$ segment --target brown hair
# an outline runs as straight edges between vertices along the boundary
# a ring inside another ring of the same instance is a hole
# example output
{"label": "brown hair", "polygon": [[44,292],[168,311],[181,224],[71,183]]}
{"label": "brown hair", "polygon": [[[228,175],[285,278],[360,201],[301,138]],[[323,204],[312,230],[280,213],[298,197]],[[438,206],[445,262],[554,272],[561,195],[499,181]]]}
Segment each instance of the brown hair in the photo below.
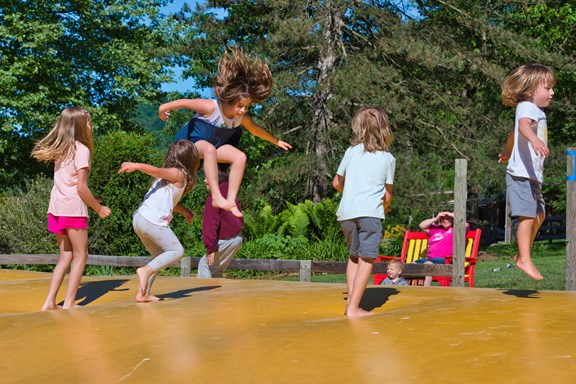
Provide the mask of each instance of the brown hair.
{"label": "brown hair", "polygon": [[74,157],[76,149],[75,141],[82,143],[90,150],[91,156],[93,152],[93,144],[90,113],[86,110],[78,107],[68,107],[62,111],[58,120],[54,126],[46,136],[35,144],[31,154],[35,158],[40,161],[46,163],[63,161]]}
{"label": "brown hair", "polygon": [[195,187],[197,180],[197,176],[196,176],[200,163],[200,157],[196,146],[191,142],[187,140],[178,140],[170,145],[164,163],[163,168],[178,168],[185,175],[186,185],[184,192],[184,195]]}
{"label": "brown hair", "polygon": [[550,68],[546,66],[538,64],[530,64],[518,67],[511,71],[509,75],[502,81],[502,99],[504,105],[514,107],[520,102],[531,100],[535,91],[539,85],[543,84],[552,88],[556,83],[556,76],[554,71]]}
{"label": "brown hair", "polygon": [[218,65],[218,73],[214,85],[214,93],[224,106],[231,106],[235,104],[242,98],[247,97],[251,98],[251,102],[260,102],[266,99],[270,95],[272,84],[272,76],[268,65],[260,59],[255,57],[251,58],[238,48],[226,49]]}
{"label": "brown hair", "polygon": [[384,151],[388,151],[393,140],[393,136],[387,114],[379,108],[374,106],[367,106],[359,109],[356,113],[352,121],[352,128],[354,135],[351,141],[352,146],[362,143],[367,152]]}

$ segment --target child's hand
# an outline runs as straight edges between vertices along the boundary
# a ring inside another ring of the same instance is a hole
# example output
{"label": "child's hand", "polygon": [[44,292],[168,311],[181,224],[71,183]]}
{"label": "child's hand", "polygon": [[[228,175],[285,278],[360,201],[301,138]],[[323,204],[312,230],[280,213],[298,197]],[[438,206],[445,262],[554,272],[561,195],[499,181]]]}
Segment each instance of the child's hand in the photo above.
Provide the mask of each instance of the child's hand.
{"label": "child's hand", "polygon": [[185,218],[187,223],[189,224],[193,221],[194,217],[193,213],[190,210],[186,209],[181,212],[182,214]]}
{"label": "child's hand", "polygon": [[170,110],[166,110],[165,107],[164,109],[162,104],[159,108],[159,116],[162,121],[166,121],[170,116]]}
{"label": "child's hand", "polygon": [[284,150],[287,150],[292,148],[293,147],[289,144],[281,140],[278,140],[277,145],[279,147]]}
{"label": "child's hand", "polygon": [[123,162],[120,169],[119,169],[118,173],[129,173],[133,172],[137,170],[137,163],[127,162]]}
{"label": "child's hand", "polygon": [[498,155],[498,163],[501,164],[507,162],[510,158],[510,151],[506,148],[504,148]]}
{"label": "child's hand", "polygon": [[535,153],[539,156],[548,157],[549,155],[549,149],[545,143],[537,137],[533,139],[531,143]]}
{"label": "child's hand", "polygon": [[210,267],[211,266],[214,264],[214,258],[215,254],[213,253],[209,253],[211,254],[207,255],[207,259],[206,257],[207,263]]}
{"label": "child's hand", "polygon": [[111,214],[111,211],[109,207],[105,206],[101,206],[100,210],[97,212],[99,216],[101,219],[105,219],[107,217]]}

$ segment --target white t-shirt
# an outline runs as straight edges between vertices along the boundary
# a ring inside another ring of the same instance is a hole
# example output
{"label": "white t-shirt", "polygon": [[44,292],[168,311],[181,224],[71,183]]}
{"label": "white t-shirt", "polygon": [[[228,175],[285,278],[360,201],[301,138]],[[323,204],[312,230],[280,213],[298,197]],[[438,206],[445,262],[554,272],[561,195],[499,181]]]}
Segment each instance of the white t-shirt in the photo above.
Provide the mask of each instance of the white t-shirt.
{"label": "white t-shirt", "polygon": [[163,179],[156,179],[145,196],[142,203],[137,211],[148,221],[154,224],[165,227],[169,226],[173,216],[172,214],[174,208],[178,203],[183,194],[185,186],[181,189],[176,187],[175,184]]}
{"label": "white t-shirt", "polygon": [[238,127],[241,123],[242,117],[236,117],[232,119],[227,118],[222,112],[220,103],[216,100],[212,99],[214,101],[215,107],[213,114],[209,117],[205,117],[197,113],[194,117],[198,118],[218,127],[225,128],[234,128]]}
{"label": "white t-shirt", "polygon": [[396,162],[394,156],[388,152],[380,151],[371,153],[364,150],[364,144],[359,144],[347,149],[338,169],[337,174],[345,178],[343,193],[339,207],[336,213],[338,221],[364,217],[385,218],[383,200],[385,193],[385,184],[393,184]]}
{"label": "white t-shirt", "polygon": [[52,189],[49,203],[48,212],[55,216],[84,217],[88,217],[88,208],[78,194],[77,187],[78,180],[77,171],[84,168],[90,169],[90,150],[82,143],[75,141],[76,149],[74,157],[61,161],[56,162],[54,168],[54,185]]}
{"label": "white t-shirt", "polygon": [[535,152],[532,145],[519,131],[518,127],[520,118],[528,118],[532,120],[531,126],[534,131],[540,140],[547,144],[547,122],[545,113],[533,103],[528,101],[523,101],[518,104],[516,108],[514,140],[514,146],[507,167],[507,173],[517,177],[524,177],[543,184],[543,169],[545,158],[544,156],[538,156]]}

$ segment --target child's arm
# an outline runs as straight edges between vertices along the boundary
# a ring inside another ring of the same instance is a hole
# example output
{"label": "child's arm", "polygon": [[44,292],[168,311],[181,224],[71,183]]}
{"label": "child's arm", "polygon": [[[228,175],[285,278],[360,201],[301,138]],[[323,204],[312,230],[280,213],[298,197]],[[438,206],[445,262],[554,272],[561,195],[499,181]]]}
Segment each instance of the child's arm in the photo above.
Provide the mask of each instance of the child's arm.
{"label": "child's arm", "polygon": [[173,183],[182,183],[184,180],[184,176],[181,170],[177,168],[160,168],[152,166],[147,164],[141,163],[123,162],[118,172],[119,173],[131,173],[135,171],[140,171],[149,175],[155,178],[163,179],[169,181]]}
{"label": "child's arm", "polygon": [[161,105],[159,108],[159,116],[162,121],[165,121],[169,118],[171,110],[185,108],[196,112],[205,117],[209,117],[214,113],[215,107],[214,101],[209,99],[180,99],[178,100],[172,101]]}
{"label": "child's arm", "polygon": [[179,203],[174,207],[174,211],[179,213],[183,215],[185,218],[188,224],[189,224],[193,221],[194,217],[193,213],[185,207],[180,203]]}
{"label": "child's arm", "polygon": [[82,168],[77,171],[77,190],[78,194],[84,203],[92,209],[98,214],[101,219],[104,219],[110,215],[111,211],[107,206],[102,206],[98,201],[93,195],[88,187],[88,168]]}
{"label": "child's arm", "polygon": [[547,146],[537,135],[532,128],[532,119],[525,117],[519,119],[518,128],[519,131],[527,140],[531,142],[533,148],[536,155],[541,156],[547,157],[549,154],[549,150]]}
{"label": "child's arm", "polygon": [[390,211],[389,206],[392,200],[392,189],[393,185],[391,184],[385,184],[386,193],[385,194],[383,199],[384,201],[384,212],[387,213]]}
{"label": "child's arm", "polygon": [[504,163],[508,161],[511,155],[512,150],[514,142],[514,131],[512,131],[509,135],[505,144],[505,145],[502,150],[498,155],[498,163]]}
{"label": "child's arm", "polygon": [[242,119],[241,124],[253,135],[268,141],[275,145],[276,145],[282,149],[287,150],[293,147],[289,144],[276,138],[260,126],[253,122],[249,116],[245,114]]}
{"label": "child's arm", "polygon": [[344,185],[345,181],[345,177],[338,174],[336,174],[333,180],[333,188],[340,192],[343,192]]}

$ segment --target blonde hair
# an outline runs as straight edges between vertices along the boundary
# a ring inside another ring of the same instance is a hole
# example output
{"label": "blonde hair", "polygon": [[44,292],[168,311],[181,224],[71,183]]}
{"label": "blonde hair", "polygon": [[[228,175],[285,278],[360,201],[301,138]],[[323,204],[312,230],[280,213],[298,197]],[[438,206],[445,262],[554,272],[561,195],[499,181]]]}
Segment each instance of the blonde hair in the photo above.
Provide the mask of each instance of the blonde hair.
{"label": "blonde hair", "polygon": [[226,49],[218,65],[218,73],[214,85],[214,93],[224,106],[231,106],[237,103],[242,98],[251,98],[251,102],[260,102],[266,99],[270,95],[272,84],[272,76],[268,65],[259,58],[251,58],[238,48]]}
{"label": "blonde hair", "polygon": [[402,261],[397,259],[393,259],[389,261],[388,260],[388,265],[397,265],[402,272],[404,265]]}
{"label": "blonde hair", "polygon": [[393,140],[393,136],[387,114],[378,107],[370,106],[359,108],[352,121],[352,128],[354,135],[351,141],[352,146],[362,143],[367,152],[384,151],[388,151]]}
{"label": "blonde hair", "polygon": [[91,157],[93,152],[93,143],[90,114],[87,110],[77,107],[68,107],[62,111],[58,120],[49,133],[42,139],[36,143],[32,151],[31,156],[40,161],[45,163],[65,161],[75,156],[76,148],[76,140],[88,147]]}
{"label": "blonde hair", "polygon": [[511,71],[509,75],[502,81],[502,99],[504,105],[511,107],[515,107],[519,102],[531,100],[536,89],[542,84],[552,87],[556,84],[556,76],[554,71],[550,68],[546,66],[538,64],[530,64],[518,67]]}
{"label": "blonde hair", "polygon": [[188,140],[178,140],[170,145],[168,152],[165,158],[163,168],[177,168],[184,174],[186,181],[186,186],[184,190],[184,195],[195,187],[197,180],[197,173],[200,163],[200,157],[197,149],[194,143],[193,143]]}

